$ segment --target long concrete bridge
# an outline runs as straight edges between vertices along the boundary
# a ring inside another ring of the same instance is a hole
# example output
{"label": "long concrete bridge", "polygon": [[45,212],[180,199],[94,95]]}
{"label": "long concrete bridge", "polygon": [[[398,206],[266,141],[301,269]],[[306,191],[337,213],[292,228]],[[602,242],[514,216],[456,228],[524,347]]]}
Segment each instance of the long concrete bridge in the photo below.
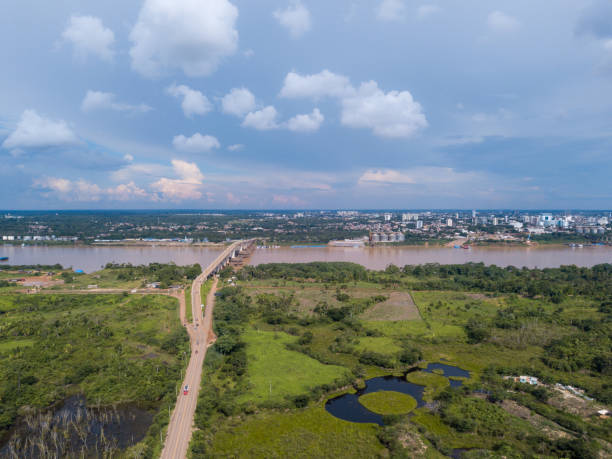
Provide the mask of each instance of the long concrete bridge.
{"label": "long concrete bridge", "polygon": [[248,249],[250,245],[254,243],[256,239],[250,239],[248,240],[242,240],[234,242],[221,253],[208,267],[204,269],[201,275],[203,277],[203,281],[218,273],[242,252]]}
{"label": "long concrete bridge", "polygon": [[242,252],[248,249],[255,239],[235,241],[223,251],[192,283],[191,300],[193,322],[187,325],[192,350],[182,387],[188,386],[186,393],[179,392],[177,402],[171,417],[161,456],[162,459],[181,459],[186,458],[193,427],[193,423],[201,381],[203,364],[210,338],[212,334],[212,321],[217,280],[215,280],[207,296],[204,312],[201,307],[201,286],[205,281],[219,272]]}

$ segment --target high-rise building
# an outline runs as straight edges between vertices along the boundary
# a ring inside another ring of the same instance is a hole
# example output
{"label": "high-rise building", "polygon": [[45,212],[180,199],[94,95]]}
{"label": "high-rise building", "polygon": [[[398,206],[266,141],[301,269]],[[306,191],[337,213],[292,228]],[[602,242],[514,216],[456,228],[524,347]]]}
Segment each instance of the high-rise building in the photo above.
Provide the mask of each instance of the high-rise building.
{"label": "high-rise building", "polygon": [[423,222],[422,220],[418,220],[416,223],[416,229],[422,229],[423,227]]}

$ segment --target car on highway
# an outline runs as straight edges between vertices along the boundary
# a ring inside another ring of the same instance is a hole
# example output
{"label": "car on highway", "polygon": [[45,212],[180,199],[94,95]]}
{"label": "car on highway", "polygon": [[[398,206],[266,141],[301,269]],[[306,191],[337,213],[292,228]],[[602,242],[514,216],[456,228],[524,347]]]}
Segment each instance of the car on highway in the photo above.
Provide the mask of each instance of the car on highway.
{"label": "car on highway", "polygon": [[188,395],[189,391],[189,385],[185,385],[184,388],[183,393],[184,395]]}

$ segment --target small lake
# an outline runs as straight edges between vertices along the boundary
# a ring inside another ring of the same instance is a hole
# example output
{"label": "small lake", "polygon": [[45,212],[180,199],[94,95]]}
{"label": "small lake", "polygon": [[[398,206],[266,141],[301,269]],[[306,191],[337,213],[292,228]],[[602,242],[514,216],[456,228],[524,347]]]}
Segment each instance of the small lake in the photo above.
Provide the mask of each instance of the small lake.
{"label": "small lake", "polygon": [[[325,405],[326,411],[338,418],[346,421],[360,423],[373,423],[384,426],[384,416],[373,412],[364,407],[359,401],[359,397],[366,394],[382,391],[394,391],[409,395],[417,401],[417,408],[426,405],[422,396],[426,387],[406,381],[406,374],[402,376],[387,376],[372,378],[365,381],[366,387],[353,394],[344,394],[328,400]],[[469,371],[450,365],[442,363],[429,363],[425,369],[413,368],[407,372],[419,371],[432,372],[436,370],[442,370],[445,377],[455,377],[470,378]],[[449,380],[451,387],[460,387],[464,382],[460,380]]]}

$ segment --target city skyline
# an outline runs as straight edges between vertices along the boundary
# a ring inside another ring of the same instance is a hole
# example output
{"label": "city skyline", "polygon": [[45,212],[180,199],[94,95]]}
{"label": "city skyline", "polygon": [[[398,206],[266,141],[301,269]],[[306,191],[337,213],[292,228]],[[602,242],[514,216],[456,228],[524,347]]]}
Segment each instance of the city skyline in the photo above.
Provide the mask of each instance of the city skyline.
{"label": "city skyline", "polygon": [[378,0],[374,2],[265,1],[254,4],[241,0],[149,0],[85,5],[75,0],[45,6],[31,0],[9,5],[0,21],[0,57],[8,70],[0,74],[0,181],[0,209],[453,209],[608,209],[612,201],[610,116],[612,112],[612,7],[607,1],[557,2],[554,8],[529,2],[465,2],[460,5],[431,1]]}

